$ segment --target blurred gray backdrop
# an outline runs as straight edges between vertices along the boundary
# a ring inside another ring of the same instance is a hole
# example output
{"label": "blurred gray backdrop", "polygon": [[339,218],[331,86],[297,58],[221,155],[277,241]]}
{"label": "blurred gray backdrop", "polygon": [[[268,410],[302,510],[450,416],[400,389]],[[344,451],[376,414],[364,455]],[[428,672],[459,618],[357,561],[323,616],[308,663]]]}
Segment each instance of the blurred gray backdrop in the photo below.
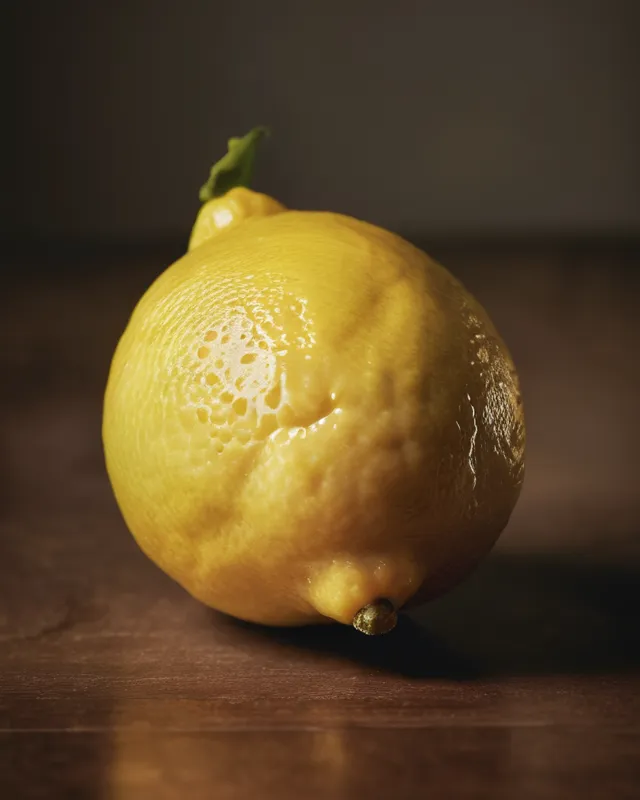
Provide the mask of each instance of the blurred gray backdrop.
{"label": "blurred gray backdrop", "polygon": [[4,129],[2,231],[44,238],[155,239],[185,235],[197,207],[197,190],[230,135],[242,134],[258,122],[272,126],[273,134],[262,153],[255,185],[296,207],[336,209],[380,223],[407,235],[543,234],[636,234],[640,232],[640,103],[638,58],[639,6],[638,0],[451,0],[440,2],[397,0],[283,0],[228,2],[193,0],[59,0],[14,2],[4,24],[5,54],[13,64],[6,93],[10,112]]}

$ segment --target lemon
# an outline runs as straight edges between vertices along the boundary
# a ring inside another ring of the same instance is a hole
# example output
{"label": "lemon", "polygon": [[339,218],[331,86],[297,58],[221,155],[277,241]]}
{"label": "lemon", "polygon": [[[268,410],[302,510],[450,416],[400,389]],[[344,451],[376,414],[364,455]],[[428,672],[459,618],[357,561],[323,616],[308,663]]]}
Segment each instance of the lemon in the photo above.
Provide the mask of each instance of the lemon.
{"label": "lemon", "polygon": [[[523,481],[525,432],[517,375],[506,347],[482,307],[449,272],[402,238],[371,224],[334,213],[289,211],[272,199],[238,186],[225,188],[221,196],[206,191],[188,252],[157,279],[136,307],[114,355],[105,395],[103,437],[108,474],[125,521],[144,552],[193,596],[222,612],[262,624],[295,625],[332,620],[381,633],[394,625],[396,611],[408,602],[436,596],[456,583],[488,552],[510,517]],[[232,139],[229,153],[244,142]]]}

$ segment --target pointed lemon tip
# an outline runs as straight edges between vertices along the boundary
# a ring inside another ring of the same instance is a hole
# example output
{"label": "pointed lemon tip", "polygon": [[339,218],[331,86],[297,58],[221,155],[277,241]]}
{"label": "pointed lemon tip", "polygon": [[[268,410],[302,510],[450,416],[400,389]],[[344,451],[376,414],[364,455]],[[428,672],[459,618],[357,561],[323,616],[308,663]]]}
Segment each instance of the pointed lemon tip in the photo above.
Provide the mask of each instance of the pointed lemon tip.
{"label": "pointed lemon tip", "polygon": [[366,557],[359,559],[336,560],[315,569],[309,580],[308,602],[319,614],[368,634],[384,633],[393,629],[397,621],[396,611],[414,594],[420,583],[414,569],[405,560]]}

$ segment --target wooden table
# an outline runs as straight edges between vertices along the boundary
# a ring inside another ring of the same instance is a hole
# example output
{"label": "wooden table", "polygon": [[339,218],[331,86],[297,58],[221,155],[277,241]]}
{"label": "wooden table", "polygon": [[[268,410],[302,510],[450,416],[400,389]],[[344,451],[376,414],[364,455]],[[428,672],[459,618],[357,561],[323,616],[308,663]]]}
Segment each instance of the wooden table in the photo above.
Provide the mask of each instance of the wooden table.
{"label": "wooden table", "polygon": [[522,375],[530,441],[527,482],[518,510],[495,553],[462,588],[405,618],[390,636],[371,640],[345,628],[267,630],[227,619],[196,603],[141,555],[123,525],[105,477],[100,444],[101,395],[111,352],[135,300],[168,259],[168,254],[74,253],[65,260],[31,250],[8,266],[0,325],[0,797],[146,799],[426,798],[640,798],[640,555],[638,481],[638,248],[536,246],[467,248],[441,245],[436,252],[484,301],[511,346]]}

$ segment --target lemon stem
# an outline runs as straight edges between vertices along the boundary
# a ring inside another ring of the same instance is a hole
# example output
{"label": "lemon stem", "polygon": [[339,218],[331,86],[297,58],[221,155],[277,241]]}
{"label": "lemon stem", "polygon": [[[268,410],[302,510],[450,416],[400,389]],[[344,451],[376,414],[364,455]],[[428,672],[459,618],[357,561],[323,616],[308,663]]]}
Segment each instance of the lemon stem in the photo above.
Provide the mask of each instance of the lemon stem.
{"label": "lemon stem", "polygon": [[357,630],[367,635],[379,635],[387,633],[394,629],[397,623],[397,614],[393,605],[388,599],[381,598],[365,606],[357,612],[353,619],[352,625]]}
{"label": "lemon stem", "polygon": [[242,138],[232,138],[228,140],[228,152],[212,166],[208,181],[200,188],[199,199],[203,203],[227,193],[230,189],[241,186],[248,187],[252,179],[256,148],[260,139],[268,133],[268,128],[260,126],[255,128]]}

